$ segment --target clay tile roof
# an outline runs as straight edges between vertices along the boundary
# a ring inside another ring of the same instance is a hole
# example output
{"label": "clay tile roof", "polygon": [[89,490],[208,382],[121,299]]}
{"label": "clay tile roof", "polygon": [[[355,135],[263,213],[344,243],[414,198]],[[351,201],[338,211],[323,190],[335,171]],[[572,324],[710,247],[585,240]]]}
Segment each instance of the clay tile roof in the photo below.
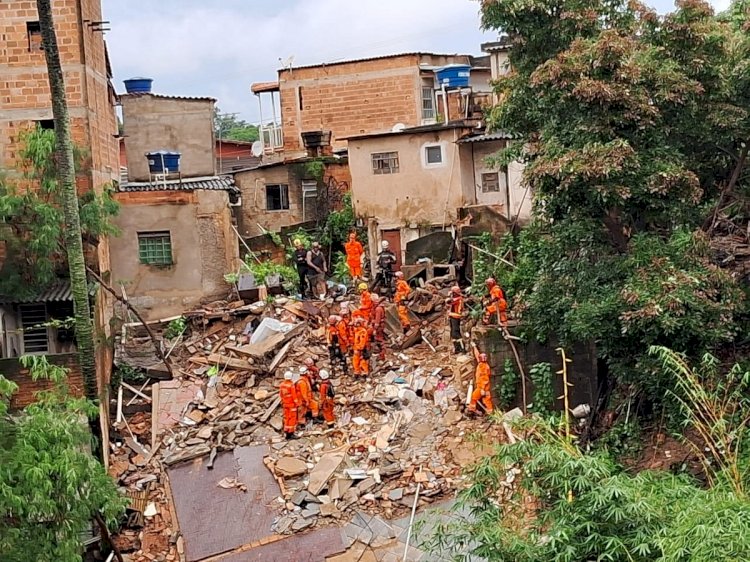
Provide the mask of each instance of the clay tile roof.
{"label": "clay tile roof", "polygon": [[237,191],[233,176],[206,176],[204,177],[199,177],[176,179],[172,179],[164,181],[144,182],[129,182],[120,184],[118,190],[122,192],[153,191],[182,191],[205,190],[214,190]]}
{"label": "clay tile roof", "polygon": [[279,90],[279,82],[259,82],[251,84],[251,92],[253,93],[270,92]]}

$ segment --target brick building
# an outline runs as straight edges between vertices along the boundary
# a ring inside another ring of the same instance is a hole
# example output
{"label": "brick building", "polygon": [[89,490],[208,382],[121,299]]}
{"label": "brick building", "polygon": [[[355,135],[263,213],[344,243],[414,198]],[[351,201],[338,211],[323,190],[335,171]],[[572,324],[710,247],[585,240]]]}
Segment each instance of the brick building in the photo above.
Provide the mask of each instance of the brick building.
{"label": "brick building", "polygon": [[[250,89],[258,98],[261,115],[261,139],[267,154],[282,153],[285,160],[305,155],[304,132],[330,131],[333,151],[346,149],[345,137],[391,130],[397,124],[409,127],[434,124],[442,120],[458,119],[487,101],[491,97],[489,57],[421,53],[405,53],[371,58],[280,69],[277,82],[254,83]],[[470,107],[459,107],[461,100],[455,99],[449,105],[436,79],[435,70],[450,64],[465,64],[471,67],[471,95],[464,100]]]}
{"label": "brick building", "polygon": [[[90,158],[89,186],[96,189],[118,179],[118,164],[117,125],[114,107],[116,98],[111,82],[111,71],[102,31],[98,24],[102,19],[100,0],[56,0],[53,4],[53,14],[65,81],[73,141],[85,149]],[[15,169],[19,132],[36,125],[46,128],[54,127],[45,57],[41,45],[41,35],[35,1],[12,0],[0,3],[0,34],[3,40],[0,50],[0,169]]]}
{"label": "brick building", "polygon": [[[111,71],[103,35],[101,4],[99,0],[54,0],[53,15],[64,76],[73,140],[88,155],[87,172],[78,178],[80,189],[100,189],[118,179],[118,164],[117,125],[115,111],[116,96],[111,83]],[[12,0],[0,3],[0,135],[0,169],[12,176],[16,172],[20,133],[33,127],[54,128],[54,124],[45,55],[41,47],[41,31],[35,2],[31,0]],[[109,334],[109,318],[111,306],[105,294],[99,292],[95,298],[94,317],[100,341],[105,341]],[[58,354],[61,361],[75,370],[76,361],[64,358],[76,356],[57,350],[57,338],[50,335],[49,344],[35,351],[23,344],[13,350],[7,346],[3,357],[12,357],[17,352]],[[97,374],[100,388],[104,388],[109,380],[111,354],[107,345],[100,345],[97,351]],[[102,240],[95,250],[91,247],[86,253],[101,272],[109,271],[109,248],[107,240]],[[24,310],[36,307],[37,312],[49,315],[49,303],[41,299],[34,303],[23,303]],[[22,372],[18,371],[16,380],[24,383],[19,393],[30,392]],[[28,403],[28,395],[20,401]],[[16,319],[23,321],[23,313]],[[64,300],[70,305],[69,295]],[[75,372],[70,376],[77,381]]]}

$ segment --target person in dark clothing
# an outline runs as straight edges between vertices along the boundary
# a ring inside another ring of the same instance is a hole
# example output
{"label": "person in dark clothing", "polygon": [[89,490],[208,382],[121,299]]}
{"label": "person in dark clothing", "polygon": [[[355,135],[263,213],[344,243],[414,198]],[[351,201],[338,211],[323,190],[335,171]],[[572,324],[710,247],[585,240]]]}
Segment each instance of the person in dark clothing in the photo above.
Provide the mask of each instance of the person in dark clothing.
{"label": "person in dark clothing", "polygon": [[379,291],[380,286],[385,287],[387,298],[391,298],[393,293],[393,283],[394,273],[393,268],[397,260],[396,255],[390,250],[388,241],[383,240],[381,244],[382,250],[377,257],[377,262],[378,271],[371,290],[374,292]]}
{"label": "person in dark clothing", "polygon": [[313,296],[324,299],[327,293],[327,286],[325,282],[325,276],[327,272],[326,260],[318,242],[313,242],[311,250],[307,254],[308,278]]}
{"label": "person in dark clothing", "polygon": [[293,254],[299,278],[299,293],[302,299],[306,296],[307,290],[307,277],[308,273],[307,256],[307,250],[299,239],[295,239],[293,243],[294,247],[294,251]]}

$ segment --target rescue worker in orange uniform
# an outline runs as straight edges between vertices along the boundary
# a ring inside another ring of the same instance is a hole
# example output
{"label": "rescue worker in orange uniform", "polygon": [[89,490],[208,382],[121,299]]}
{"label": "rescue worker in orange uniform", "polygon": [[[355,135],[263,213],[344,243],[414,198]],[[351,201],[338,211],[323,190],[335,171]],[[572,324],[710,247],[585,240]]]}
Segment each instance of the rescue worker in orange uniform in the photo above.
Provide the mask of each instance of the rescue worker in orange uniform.
{"label": "rescue worker in orange uniform", "polygon": [[310,375],[311,382],[314,388],[317,384],[320,370],[312,356],[304,359],[303,363],[307,370]]}
{"label": "rescue worker in orange uniform", "polygon": [[309,370],[304,366],[300,368],[300,376],[295,385],[295,389],[297,393],[299,401],[298,414],[298,425],[305,425],[307,421],[318,415],[318,404],[314,397],[313,390],[313,382]]}
{"label": "rescue worker in orange uniform", "polygon": [[451,295],[448,301],[448,319],[450,327],[450,335],[454,350],[454,354],[463,353],[465,350],[461,329],[461,321],[463,317],[463,297],[459,286],[456,285],[451,288]]}
{"label": "rescue worker in orange uniform", "polygon": [[348,237],[348,241],[344,244],[346,256],[346,261],[349,272],[355,286],[363,274],[362,269],[362,263],[364,259],[364,250],[362,244],[357,240],[357,236],[355,232],[351,232]]}
{"label": "rescue worker in orange uniform", "polygon": [[362,318],[359,317],[354,320],[354,326],[355,330],[353,347],[354,351],[353,358],[353,370],[355,375],[365,375],[369,374],[369,365],[368,360],[370,356],[370,351],[369,347],[370,339],[370,335],[366,323]]}
{"label": "rescue worker in orange uniform", "polygon": [[374,342],[374,347],[373,352],[378,354],[378,358],[383,362],[385,359],[385,346],[386,342],[385,327],[385,309],[383,299],[375,293],[372,297],[373,302],[372,323],[371,321],[372,334]]}
{"label": "rescue worker in orange uniform", "polygon": [[319,391],[319,397],[320,411],[323,418],[329,427],[333,427],[335,423],[334,403],[335,391],[333,386],[329,378],[329,373],[324,368],[320,372],[321,381]]}
{"label": "rescue worker in orange uniform", "polygon": [[358,287],[360,294],[360,307],[353,312],[353,317],[360,317],[366,321],[370,320],[372,309],[372,293],[369,291],[366,283],[360,283]]}
{"label": "rescue worker in orange uniform", "polygon": [[405,302],[412,290],[404,279],[403,272],[398,271],[395,273],[396,279],[396,283],[394,301],[396,303],[398,314],[404,334],[408,332],[410,328],[410,321],[408,313],[408,309]]}
{"label": "rescue worker in orange uniform", "polygon": [[332,369],[337,365],[340,367],[344,375],[348,375],[346,356],[342,348],[340,332],[337,326],[342,319],[336,315],[330,315],[328,318],[328,325],[326,331],[326,339],[328,347],[330,364]]}
{"label": "rescue worker in orange uniform", "polygon": [[300,402],[293,380],[293,372],[287,371],[284,375],[284,379],[280,385],[279,392],[283,413],[283,429],[287,439],[294,438],[297,425],[297,414]]}
{"label": "rescue worker in orange uniform", "polygon": [[472,393],[468,411],[472,413],[477,413],[477,404],[481,403],[486,414],[493,413],[493,406],[490,388],[490,376],[491,374],[490,367],[487,361],[487,355],[478,351],[476,344],[472,344],[475,358],[477,362],[475,377],[474,389]]}
{"label": "rescue worker in orange uniform", "polygon": [[[349,352],[351,347],[353,336],[353,328],[349,319],[343,316],[336,316],[337,320],[336,327],[339,337],[338,341],[343,355],[346,356]],[[347,311],[348,316],[348,308]]]}
{"label": "rescue worker in orange uniform", "polygon": [[346,328],[347,352],[351,355],[354,336],[354,332],[353,321],[352,315],[347,303],[345,303],[341,306],[339,315]]}
{"label": "rescue worker in orange uniform", "polygon": [[507,303],[502,288],[496,282],[494,278],[488,278],[485,283],[489,293],[485,310],[483,317],[483,324],[490,324],[498,321],[503,326],[507,325]]}

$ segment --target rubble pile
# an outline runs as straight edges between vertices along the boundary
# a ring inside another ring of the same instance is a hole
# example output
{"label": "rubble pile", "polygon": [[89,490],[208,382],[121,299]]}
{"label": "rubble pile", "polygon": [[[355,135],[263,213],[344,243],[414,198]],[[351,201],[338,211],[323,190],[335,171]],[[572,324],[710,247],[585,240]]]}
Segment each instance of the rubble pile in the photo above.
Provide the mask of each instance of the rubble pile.
{"label": "rubble pile", "polygon": [[[268,303],[218,302],[183,315],[192,324],[188,336],[161,343],[171,362],[175,380],[149,378],[141,388],[123,383],[117,405],[109,470],[131,498],[128,526],[117,538],[122,550],[133,553],[131,560],[177,560],[181,556],[182,540],[177,529],[166,472],[170,466],[201,457],[210,469],[218,453],[243,446],[268,443],[271,452],[263,462],[279,484],[278,515],[272,527],[276,534],[296,533],[316,526],[343,525],[368,513],[368,519],[382,522],[407,515],[414,505],[423,506],[452,494],[463,485],[462,468],[483,453],[472,437],[478,432],[497,431],[496,426],[464,418],[461,409],[474,368],[470,356],[448,357],[442,308],[449,288],[430,282],[414,293],[410,308],[419,314],[415,329],[405,336],[390,328],[394,340],[386,361],[375,365],[368,378],[331,373],[336,393],[336,425],[330,429],[321,423],[309,422],[296,439],[285,440],[278,388],[285,370],[296,372],[306,357],[313,357],[321,368],[329,368],[323,325],[326,316],[338,309],[339,302],[298,302],[281,296]],[[132,351],[149,347],[138,331],[121,342],[120,360],[125,362]],[[217,486],[243,489],[243,482],[217,479]],[[164,369],[139,363],[140,369],[158,373]],[[381,535],[357,537],[367,545]],[[422,339],[425,343],[398,351]]]}

